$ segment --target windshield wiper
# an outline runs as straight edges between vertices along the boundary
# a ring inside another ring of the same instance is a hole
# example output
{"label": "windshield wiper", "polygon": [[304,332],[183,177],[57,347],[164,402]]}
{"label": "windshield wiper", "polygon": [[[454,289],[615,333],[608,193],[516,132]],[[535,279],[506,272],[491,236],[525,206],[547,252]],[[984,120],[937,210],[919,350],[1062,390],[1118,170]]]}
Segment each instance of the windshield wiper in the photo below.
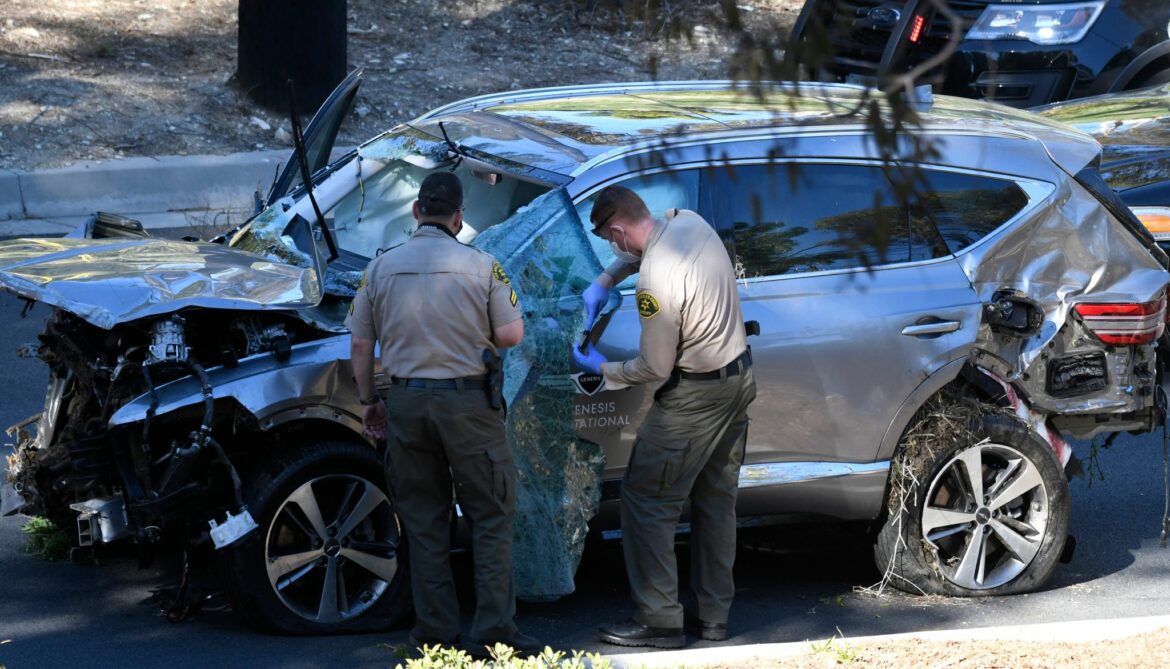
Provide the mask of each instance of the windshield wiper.
{"label": "windshield wiper", "polygon": [[295,91],[295,85],[291,77],[288,81],[289,97],[292,117],[291,122],[295,151],[302,175],[302,180],[316,216],[317,222],[329,251],[329,256],[326,262],[331,262],[337,259],[339,255],[334,239],[328,228],[322,213],[315,198],[313,188],[302,131],[300,124]]}

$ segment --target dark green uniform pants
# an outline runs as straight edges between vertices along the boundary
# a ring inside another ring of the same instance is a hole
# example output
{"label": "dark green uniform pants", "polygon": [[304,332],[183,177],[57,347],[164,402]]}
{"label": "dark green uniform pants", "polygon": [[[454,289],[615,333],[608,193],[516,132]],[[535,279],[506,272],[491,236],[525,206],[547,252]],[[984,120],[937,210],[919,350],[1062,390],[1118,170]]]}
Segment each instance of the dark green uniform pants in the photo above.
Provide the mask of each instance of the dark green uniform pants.
{"label": "dark green uniform pants", "polygon": [[512,547],[516,468],[499,413],[490,408],[484,390],[437,390],[391,386],[387,399],[388,427],[388,478],[409,543],[412,592],[417,616],[415,636],[450,640],[460,633],[459,610],[449,559],[453,486],[464,517],[468,520],[472,534],[477,607],[470,631],[472,638],[486,640],[508,638],[514,633],[515,601],[512,574]]}
{"label": "dark green uniform pants", "polygon": [[734,592],[733,569],[736,544],[735,504],[748,424],[746,409],[757,393],[750,368],[742,374],[709,381],[679,380],[677,385],[664,385],[639,429],[622,488],[621,514],[624,558],[633,598],[638,610],[633,618],[644,625],[681,629],[684,617],[678,594],[678,577],[674,546],[675,532],[686,501],[691,502],[691,585],[697,604],[697,616],[705,622],[726,623]]}

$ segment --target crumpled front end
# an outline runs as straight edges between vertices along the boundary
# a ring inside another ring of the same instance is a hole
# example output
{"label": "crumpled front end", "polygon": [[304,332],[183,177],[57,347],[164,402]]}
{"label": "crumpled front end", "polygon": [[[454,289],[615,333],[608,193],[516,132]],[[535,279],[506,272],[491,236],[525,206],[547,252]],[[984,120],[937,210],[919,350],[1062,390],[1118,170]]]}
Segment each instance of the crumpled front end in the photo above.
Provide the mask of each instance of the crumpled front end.
{"label": "crumpled front end", "polygon": [[108,330],[121,323],[196,307],[232,310],[287,310],[314,306],[322,297],[315,270],[272,260],[215,244],[152,239],[104,240],[59,238],[0,241],[0,289],[71,312],[99,328]]}

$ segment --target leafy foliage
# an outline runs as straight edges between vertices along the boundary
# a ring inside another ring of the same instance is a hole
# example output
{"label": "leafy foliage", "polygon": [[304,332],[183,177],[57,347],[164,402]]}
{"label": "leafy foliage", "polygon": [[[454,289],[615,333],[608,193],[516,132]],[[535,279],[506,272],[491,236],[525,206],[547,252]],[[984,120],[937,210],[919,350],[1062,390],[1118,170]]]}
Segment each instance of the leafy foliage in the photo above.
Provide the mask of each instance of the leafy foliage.
{"label": "leafy foliage", "polygon": [[22,528],[22,532],[27,536],[26,542],[22,550],[27,553],[41,557],[46,560],[52,561],[64,559],[68,556],[71,545],[70,537],[47,518],[39,517],[31,517]]}
{"label": "leafy foliage", "polygon": [[497,644],[491,650],[492,659],[486,660],[476,659],[463,650],[450,647],[437,646],[423,646],[421,658],[408,659],[405,665],[397,664],[397,669],[611,669],[613,665],[599,654],[580,651],[573,651],[571,655],[546,646],[541,654],[529,657],[520,657],[514,649],[502,644]]}

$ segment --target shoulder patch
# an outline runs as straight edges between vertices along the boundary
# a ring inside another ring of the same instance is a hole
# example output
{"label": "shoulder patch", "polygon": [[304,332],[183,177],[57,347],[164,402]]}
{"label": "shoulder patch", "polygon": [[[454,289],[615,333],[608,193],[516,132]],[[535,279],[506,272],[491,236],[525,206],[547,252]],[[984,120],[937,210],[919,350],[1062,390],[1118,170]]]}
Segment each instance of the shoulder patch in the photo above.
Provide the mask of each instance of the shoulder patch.
{"label": "shoulder patch", "polygon": [[499,261],[493,261],[492,270],[492,278],[507,285],[510,285],[510,280]]}
{"label": "shoulder patch", "polygon": [[636,302],[639,315],[646,320],[652,318],[660,312],[660,304],[651,292],[643,290],[636,293]]}

